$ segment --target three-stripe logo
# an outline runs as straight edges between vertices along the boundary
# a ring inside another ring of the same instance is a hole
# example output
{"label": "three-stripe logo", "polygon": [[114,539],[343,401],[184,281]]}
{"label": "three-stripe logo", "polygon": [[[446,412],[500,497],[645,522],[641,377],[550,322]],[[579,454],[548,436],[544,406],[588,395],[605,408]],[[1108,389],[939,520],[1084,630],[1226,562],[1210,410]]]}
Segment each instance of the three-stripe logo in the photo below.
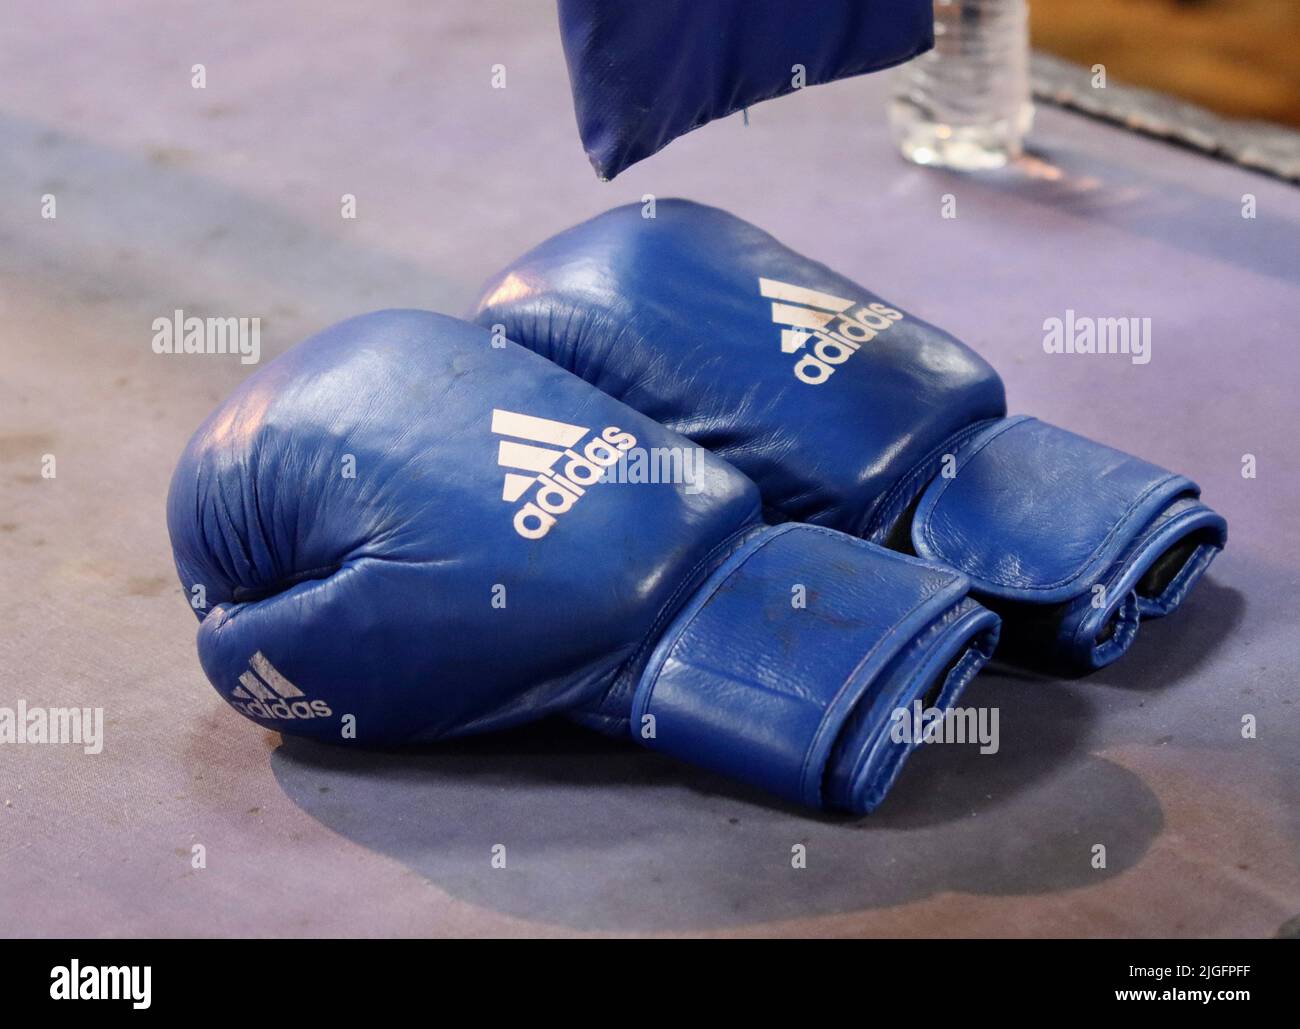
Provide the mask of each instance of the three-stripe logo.
{"label": "three-stripe logo", "polygon": [[304,692],[279,672],[261,652],[257,650],[249,661],[250,667],[238,678],[241,685],[232,691],[230,703],[243,713],[253,718],[288,720],[332,716],[332,711],[324,701],[306,699]]}
{"label": "three-stripe logo", "polygon": [[772,279],[759,277],[760,294],[771,301],[771,320],[781,327],[781,351],[786,354],[803,352],[793,369],[796,377],[806,384],[817,385],[826,381],[838,366],[846,361],[866,343],[904,317],[901,312],[879,302],[873,302],[851,311],[855,302],[835,295]]}
{"label": "three-stripe logo", "polygon": [[585,427],[502,409],[492,409],[491,433],[507,438],[499,440],[497,464],[507,470],[503,481],[502,500],[513,505],[532,490],[531,498],[515,512],[513,523],[516,533],[527,539],[543,538],[556,523],[558,516],[570,510],[591,486],[601,481],[607,468],[617,463],[626,451],[637,444],[636,437],[616,427],[606,427],[578,451],[577,445],[591,430]]}

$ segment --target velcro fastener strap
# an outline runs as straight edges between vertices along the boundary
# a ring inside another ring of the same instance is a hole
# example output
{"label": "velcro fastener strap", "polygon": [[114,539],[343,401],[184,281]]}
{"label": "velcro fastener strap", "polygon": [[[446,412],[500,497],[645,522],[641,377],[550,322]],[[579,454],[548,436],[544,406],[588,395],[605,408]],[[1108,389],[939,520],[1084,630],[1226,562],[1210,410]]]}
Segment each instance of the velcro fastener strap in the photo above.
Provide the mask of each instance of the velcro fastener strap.
{"label": "velcro fastener strap", "polygon": [[957,455],[955,476],[932,480],[918,505],[912,525],[912,544],[920,556],[948,564],[970,576],[973,591],[1009,600],[1055,603],[1075,598],[1097,583],[1157,516],[1180,496],[1199,496],[1199,487],[1193,481],[1110,447],[1032,418],[1018,416],[998,422],[976,437]]}
{"label": "velcro fastener strap", "polygon": [[[960,574],[821,527],[791,523],[755,534],[718,569],[672,621],[652,654],[632,699],[631,730],[644,744],[807,805],[822,806],[826,762],[850,715],[870,694],[885,668],[917,635],[965,597],[969,582]],[[880,734],[889,732],[888,712],[881,716]]]}

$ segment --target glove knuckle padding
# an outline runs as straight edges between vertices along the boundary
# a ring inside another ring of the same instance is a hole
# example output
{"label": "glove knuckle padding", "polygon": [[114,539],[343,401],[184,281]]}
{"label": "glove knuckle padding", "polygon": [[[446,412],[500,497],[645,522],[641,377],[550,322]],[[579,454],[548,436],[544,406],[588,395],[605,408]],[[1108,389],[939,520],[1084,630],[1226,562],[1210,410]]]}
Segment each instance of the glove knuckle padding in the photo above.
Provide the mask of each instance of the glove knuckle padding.
{"label": "glove knuckle padding", "polygon": [[[169,503],[170,526],[182,582],[204,584],[215,607],[200,626],[200,654],[206,673],[228,699],[255,652],[333,711],[357,715],[359,739],[377,742],[430,738],[520,721],[596,698],[637,647],[678,583],[718,542],[754,520],[758,499],[752,483],[709,458],[698,495],[676,486],[641,490],[599,482],[565,512],[542,538],[524,538],[512,526],[516,505],[502,503],[503,474],[490,413],[494,408],[559,417],[576,429],[617,427],[647,447],[689,444],[518,347],[494,349],[486,332],[453,320],[420,312],[386,312],[348,321],[286,354],[249,380],[195,435],[176,470]],[[338,733],[333,720],[309,719],[284,728],[315,735]],[[491,607],[496,585],[504,586],[505,606]],[[356,475],[343,474],[350,458]]]}
{"label": "glove knuckle padding", "polygon": [[726,212],[679,200],[658,200],[653,219],[635,205],[614,209],[541,243],[488,283],[472,315],[483,324],[503,324],[509,337],[568,366],[593,384],[724,457],[757,482],[768,518],[821,524],[948,564],[970,577],[975,594],[1007,618],[1004,655],[1037,665],[1083,669],[1105,665],[1128,649],[1141,618],[1166,614],[1178,605],[1227,539],[1224,519],[1200,502],[1196,483],[1127,454],[1032,419],[1007,418],[1003,385],[994,370],[964,344]]}
{"label": "glove knuckle padding", "polygon": [[[987,659],[998,634],[998,617],[969,599],[965,575],[821,527],[760,524],[758,489],[739,471],[557,366],[475,326],[424,312],[386,311],[354,319],[313,337],[254,375],[200,427],[181,456],[168,499],[169,526],[180,576],[189,591],[202,584],[212,604],[202,614],[197,641],[203,669],[222,696],[248,718],[288,733],[377,744],[427,740],[496,728],[559,713],[740,778],[802,803],[866,812],[879,803],[914,743],[890,738],[891,713],[923,697],[947,708]],[[633,488],[601,474],[624,466],[634,446],[642,454],[694,452],[692,474]]]}
{"label": "glove knuckle padding", "polygon": [[[544,242],[487,285],[473,317],[482,324],[502,324],[508,337],[564,364],[596,386],[727,459],[757,483],[767,506],[788,518],[857,531],[870,519],[876,501],[935,445],[971,423],[1006,413],[1002,381],[983,359],[947,334],[909,317],[891,324],[851,358],[836,365],[824,385],[809,386],[793,374],[809,343],[789,355],[782,352],[782,326],[773,320],[774,301],[761,295],[760,280],[787,282],[866,305],[880,300],[826,267],[792,252],[762,231],[722,211],[684,201],[660,200],[655,219],[643,219],[638,206],[621,207]],[[876,443],[881,453],[868,464],[858,459]]]}

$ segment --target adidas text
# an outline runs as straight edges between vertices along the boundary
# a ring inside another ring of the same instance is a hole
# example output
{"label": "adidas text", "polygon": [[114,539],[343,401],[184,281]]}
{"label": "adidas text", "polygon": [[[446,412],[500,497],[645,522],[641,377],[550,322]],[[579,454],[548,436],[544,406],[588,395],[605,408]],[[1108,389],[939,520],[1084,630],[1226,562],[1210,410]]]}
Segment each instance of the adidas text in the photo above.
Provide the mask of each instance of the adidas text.
{"label": "adidas text", "polygon": [[515,503],[531,491],[530,499],[515,511],[513,525],[517,534],[526,539],[539,539],[547,535],[560,515],[572,509],[590,487],[602,481],[608,468],[618,463],[637,442],[636,437],[616,427],[607,427],[578,450],[579,442],[591,431],[584,427],[494,408],[491,427],[493,434],[514,438],[499,441],[498,464],[505,469],[518,469],[505,473],[502,497],[507,503]]}
{"label": "adidas text", "polygon": [[242,673],[239,680],[241,685],[232,691],[228,701],[240,712],[252,718],[279,720],[306,719],[332,716],[332,711],[326,702],[319,700],[308,700],[300,689],[280,673],[259,650],[251,657],[249,669]]}
{"label": "adidas text", "polygon": [[901,312],[877,301],[850,311],[855,302],[837,296],[771,279],[759,278],[761,296],[772,301],[771,317],[775,324],[789,327],[781,329],[781,351],[787,354],[803,352],[793,367],[795,377],[806,384],[819,385],[828,380],[837,366],[844,363],[866,343],[905,317]]}

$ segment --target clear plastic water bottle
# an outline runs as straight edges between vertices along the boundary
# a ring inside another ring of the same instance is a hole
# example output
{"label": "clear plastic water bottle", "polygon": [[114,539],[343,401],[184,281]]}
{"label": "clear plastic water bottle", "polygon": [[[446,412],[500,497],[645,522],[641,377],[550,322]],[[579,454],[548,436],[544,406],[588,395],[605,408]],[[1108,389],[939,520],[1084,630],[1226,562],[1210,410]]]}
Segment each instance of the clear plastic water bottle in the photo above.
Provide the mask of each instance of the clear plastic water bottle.
{"label": "clear plastic water bottle", "polygon": [[966,170],[997,168],[1019,155],[1033,116],[1028,77],[1028,9],[1026,0],[935,0],[935,49],[896,69],[890,115],[894,137],[905,157],[917,163]]}

